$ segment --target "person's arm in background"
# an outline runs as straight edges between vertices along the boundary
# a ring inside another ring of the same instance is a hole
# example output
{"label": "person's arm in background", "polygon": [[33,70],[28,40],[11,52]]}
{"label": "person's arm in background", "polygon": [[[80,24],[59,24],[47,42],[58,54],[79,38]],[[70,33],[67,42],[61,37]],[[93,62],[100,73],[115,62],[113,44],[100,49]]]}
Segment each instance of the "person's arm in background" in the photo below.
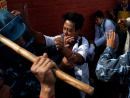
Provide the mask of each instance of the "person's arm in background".
{"label": "person's arm in background", "polygon": [[31,68],[32,73],[34,74],[39,81],[41,85],[40,97],[38,98],[48,98],[52,97],[50,98],[55,98],[55,93],[54,88],[56,79],[51,69],[52,68],[57,68],[57,65],[53,61],[49,59],[46,53],[44,53],[43,56],[41,56],[37,57]]}
{"label": "person's arm in background", "polygon": [[115,21],[116,17],[115,17],[113,9],[111,9],[110,8],[109,13]]}
{"label": "person's arm in background", "polygon": [[108,33],[107,36],[107,46],[105,50],[102,55],[101,55],[96,68],[96,74],[98,78],[99,79],[105,82],[112,82],[122,79],[122,77],[124,77],[127,65],[127,54],[124,54],[120,56],[116,59],[114,57],[114,49],[116,49],[118,45],[116,44],[115,39],[116,41],[115,33],[112,32],[114,31],[110,31],[109,34],[109,39],[108,37]]}
{"label": "person's arm in background", "polygon": [[36,31],[33,29],[31,29],[35,35],[35,37],[34,42],[40,45],[46,46],[46,41],[44,35],[40,32]]}
{"label": "person's arm in background", "polygon": [[92,44],[96,47],[97,47],[95,43],[95,41],[96,41],[101,38],[100,37],[99,27],[95,24],[95,36],[94,40],[89,40],[89,44],[91,45]]}
{"label": "person's arm in background", "polygon": [[[100,34],[98,26],[95,24],[95,33],[94,44],[96,40],[97,41],[99,38],[100,40]],[[90,42],[90,44],[91,44],[91,43]]]}
{"label": "person's arm in background", "polygon": [[117,12],[118,14],[117,9],[117,4],[114,9],[115,10],[111,9],[109,11],[110,16],[111,15],[115,22],[116,22]]}
{"label": "person's arm in background", "polygon": [[110,31],[108,30],[111,30],[115,31],[115,27],[113,23],[109,20],[106,20],[105,25],[105,31],[103,36],[99,39],[95,41],[95,43],[97,47],[106,43],[106,33]]}
{"label": "person's arm in background", "polygon": [[[40,32],[36,31],[33,29],[31,29],[35,35],[35,40],[34,41],[38,44],[45,46],[46,45],[46,41],[44,35]],[[22,13],[17,10],[13,10],[11,13],[15,16],[17,16]]]}

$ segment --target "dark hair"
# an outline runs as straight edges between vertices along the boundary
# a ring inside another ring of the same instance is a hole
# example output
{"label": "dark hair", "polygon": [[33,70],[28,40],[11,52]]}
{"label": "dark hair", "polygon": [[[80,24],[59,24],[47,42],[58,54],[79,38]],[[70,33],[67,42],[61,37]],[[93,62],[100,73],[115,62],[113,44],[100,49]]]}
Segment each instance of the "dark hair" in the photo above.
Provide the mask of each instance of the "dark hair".
{"label": "dark hair", "polygon": [[97,15],[98,18],[102,18],[103,17],[104,19],[104,15],[103,12],[98,10],[99,11],[95,12],[94,17],[95,19]]}
{"label": "dark hair", "polygon": [[64,23],[67,19],[68,20],[74,23],[75,25],[75,31],[80,30],[78,29],[82,29],[84,20],[85,20],[83,16],[80,14],[73,12],[75,13],[68,13],[62,16],[63,20],[64,18]]}

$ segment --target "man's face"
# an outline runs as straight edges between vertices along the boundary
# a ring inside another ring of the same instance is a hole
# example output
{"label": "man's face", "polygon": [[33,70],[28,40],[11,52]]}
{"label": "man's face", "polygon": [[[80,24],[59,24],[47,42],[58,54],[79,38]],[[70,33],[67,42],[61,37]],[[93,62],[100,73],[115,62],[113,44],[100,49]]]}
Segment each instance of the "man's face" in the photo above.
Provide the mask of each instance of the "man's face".
{"label": "man's face", "polygon": [[103,21],[103,17],[101,18],[100,18],[96,16],[95,19],[95,24],[99,26],[101,25]]}
{"label": "man's face", "polygon": [[121,3],[123,7],[126,7],[128,3],[128,0],[121,0]]}
{"label": "man's face", "polygon": [[79,34],[79,32],[80,30],[75,31],[75,27],[74,23],[68,20],[67,19],[64,23],[63,28],[63,32],[64,36],[67,36],[74,37],[74,39],[78,39],[77,38]]}

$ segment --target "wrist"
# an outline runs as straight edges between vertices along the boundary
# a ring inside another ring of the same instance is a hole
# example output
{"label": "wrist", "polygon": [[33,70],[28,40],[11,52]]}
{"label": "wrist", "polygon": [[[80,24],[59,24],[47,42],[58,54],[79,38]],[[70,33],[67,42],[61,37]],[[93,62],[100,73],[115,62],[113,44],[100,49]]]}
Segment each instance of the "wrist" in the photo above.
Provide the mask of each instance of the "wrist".
{"label": "wrist", "polygon": [[61,50],[60,48],[60,52],[63,53],[66,51],[66,47],[64,46]]}
{"label": "wrist", "polygon": [[53,86],[49,86],[41,85],[40,97],[47,98],[48,98],[54,95],[55,94],[54,89],[54,84]]}
{"label": "wrist", "polygon": [[59,69],[63,71],[65,70],[65,67],[63,61],[62,61],[59,66]]}

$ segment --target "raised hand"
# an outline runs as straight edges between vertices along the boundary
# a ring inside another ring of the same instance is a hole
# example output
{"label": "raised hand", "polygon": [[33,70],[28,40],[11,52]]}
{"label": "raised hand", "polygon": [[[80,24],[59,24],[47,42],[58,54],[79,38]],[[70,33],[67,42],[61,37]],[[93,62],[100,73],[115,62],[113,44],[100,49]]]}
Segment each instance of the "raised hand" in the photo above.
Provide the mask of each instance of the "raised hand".
{"label": "raised hand", "polygon": [[110,9],[109,12],[109,14],[113,15],[114,13],[113,14],[113,9]]}
{"label": "raised hand", "polygon": [[114,30],[109,30],[109,36],[108,38],[108,33],[106,33],[107,42],[107,46],[111,46],[114,50],[115,49],[118,47],[119,43],[117,45],[116,42],[116,36],[115,32],[112,31]]}

